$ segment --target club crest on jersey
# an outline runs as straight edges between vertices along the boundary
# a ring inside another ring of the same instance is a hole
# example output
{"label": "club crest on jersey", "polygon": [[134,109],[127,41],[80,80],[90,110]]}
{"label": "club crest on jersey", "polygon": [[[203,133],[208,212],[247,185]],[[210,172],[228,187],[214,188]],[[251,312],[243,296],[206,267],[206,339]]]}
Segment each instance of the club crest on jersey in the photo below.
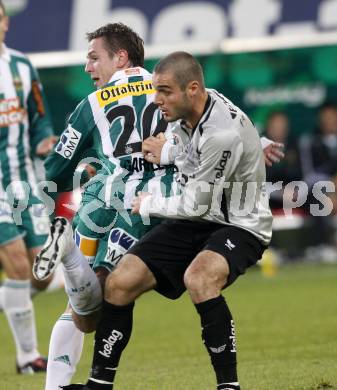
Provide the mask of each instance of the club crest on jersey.
{"label": "club crest on jersey", "polygon": [[127,145],[126,145],[125,149],[125,153],[127,154],[131,154],[133,152],[133,148],[131,146]]}
{"label": "club crest on jersey", "polygon": [[68,128],[63,132],[57,145],[55,149],[55,151],[63,157],[67,159],[71,159],[79,143],[82,134],[70,126],[68,126]]}
{"label": "club crest on jersey", "polygon": [[137,240],[137,239],[129,234],[121,228],[115,228],[110,231],[109,237],[106,257],[104,261],[116,266],[122,257],[126,252]]}

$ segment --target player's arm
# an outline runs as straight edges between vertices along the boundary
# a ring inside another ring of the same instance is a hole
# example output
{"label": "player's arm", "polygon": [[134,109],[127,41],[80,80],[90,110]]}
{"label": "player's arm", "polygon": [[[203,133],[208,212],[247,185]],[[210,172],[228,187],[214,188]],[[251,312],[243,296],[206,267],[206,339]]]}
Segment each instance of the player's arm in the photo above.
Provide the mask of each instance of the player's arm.
{"label": "player's arm", "polygon": [[184,146],[189,140],[187,133],[183,130],[181,128],[179,124],[172,126],[169,125],[165,133],[160,133],[155,137],[151,136],[144,141],[142,145],[142,150],[145,159],[149,162],[161,165],[169,165],[174,163],[175,158],[183,152]]}
{"label": "player's arm", "polygon": [[263,151],[264,152],[265,164],[270,167],[275,163],[277,163],[284,158],[283,148],[284,150],[284,144],[272,141],[266,137],[261,137],[260,140]]}
{"label": "player's arm", "polygon": [[27,62],[30,68],[31,78],[31,87],[30,92],[27,98],[27,106],[29,125],[29,141],[33,155],[44,156],[50,152],[57,140],[57,138],[54,134],[53,128],[47,103],[43,88],[38,76],[37,72],[30,62]]}
{"label": "player's arm", "polygon": [[199,149],[199,164],[197,169],[187,177],[182,171],[180,174],[180,178],[182,189],[182,194],[166,198],[158,194],[141,195],[141,199],[135,199],[133,211],[145,216],[154,216],[170,218],[192,219],[200,217],[210,209],[213,197],[214,187],[220,180],[224,181],[232,175],[236,168],[241,157],[243,148],[241,139],[237,133],[233,131],[227,131],[225,137],[219,133],[209,138]]}
{"label": "player's arm", "polygon": [[86,152],[92,147],[92,130],[95,125],[91,112],[91,108],[86,98],[77,107],[70,117],[66,128],[61,135],[59,141],[52,152],[47,158],[45,162],[46,174],[46,179],[56,183],[58,191],[68,191],[72,190],[74,185],[73,180],[74,174],[77,167],[81,162],[84,157],[86,157]]}
{"label": "player's arm", "polygon": [[[163,165],[168,165],[174,163],[175,158],[181,154],[184,146],[188,141],[188,137],[180,127],[181,126],[176,126],[171,130],[164,133],[166,134],[161,133],[156,137],[150,137],[143,142],[142,150],[146,160],[153,163]],[[277,163],[285,157],[283,151],[284,145],[281,143],[275,142],[265,137],[261,137],[260,140],[262,148],[264,153],[265,163],[267,166],[271,166],[275,163]]]}

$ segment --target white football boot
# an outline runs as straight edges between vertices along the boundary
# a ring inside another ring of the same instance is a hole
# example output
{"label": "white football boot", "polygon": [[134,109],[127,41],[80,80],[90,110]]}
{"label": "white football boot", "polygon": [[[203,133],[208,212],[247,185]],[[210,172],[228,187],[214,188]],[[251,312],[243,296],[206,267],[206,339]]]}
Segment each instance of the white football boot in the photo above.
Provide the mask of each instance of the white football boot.
{"label": "white football boot", "polygon": [[73,239],[73,232],[70,221],[62,217],[56,217],[51,223],[49,235],[42,249],[35,259],[33,266],[33,275],[38,280],[43,280],[49,277],[55,271],[57,266],[65,256],[69,254],[76,244]]}

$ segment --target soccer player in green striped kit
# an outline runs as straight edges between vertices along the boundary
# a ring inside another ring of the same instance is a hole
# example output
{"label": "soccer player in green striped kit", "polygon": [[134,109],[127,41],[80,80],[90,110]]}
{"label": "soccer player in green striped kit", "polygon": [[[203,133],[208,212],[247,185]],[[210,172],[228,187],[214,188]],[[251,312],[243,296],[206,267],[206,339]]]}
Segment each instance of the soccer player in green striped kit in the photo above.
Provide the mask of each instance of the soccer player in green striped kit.
{"label": "soccer player in green striped kit", "polygon": [[44,156],[51,150],[56,140],[46,108],[45,99],[37,73],[27,58],[21,53],[7,47],[4,43],[5,35],[8,30],[9,22],[4,5],[0,0],[0,260],[6,274],[6,278],[0,290],[0,304],[8,320],[16,345],[16,356],[17,372],[23,374],[46,370],[46,360],[41,357],[38,351],[34,312],[31,296],[32,289],[44,289],[47,283],[34,281],[31,287],[31,263],[47,238],[49,223],[48,215],[44,216],[41,202],[36,196],[37,181],[35,175],[31,155]]}
{"label": "soccer player in green striped kit", "polygon": [[[86,332],[94,330],[101,301],[101,288],[107,275],[116,265],[126,250],[160,220],[155,218],[151,219],[148,225],[143,225],[141,217],[130,214],[132,197],[140,190],[153,191],[162,187],[170,191],[175,168],[173,165],[163,166],[146,162],[142,153],[142,140],[163,132],[169,137],[166,122],[153,102],[154,92],[152,85],[152,75],[143,68],[144,56],[143,40],[124,24],[115,23],[104,26],[88,35],[89,45],[86,69],[98,89],[80,102],[70,117],[67,126],[53,152],[45,161],[47,179],[56,182],[58,191],[69,191],[75,186],[73,174],[80,163],[94,163],[98,173],[86,184],[79,212],[75,218],[75,240],[78,247],[74,245],[69,256],[69,262],[63,260],[66,288],[73,309],[73,316],[68,309],[56,323],[53,330],[50,344],[46,386],[46,390],[57,390],[58,386],[68,384],[80,357],[83,334],[75,328],[72,317],[80,329]],[[34,273],[39,280],[44,279],[52,271],[47,267],[41,274],[44,254],[40,255],[39,261],[35,264]],[[54,226],[57,230],[62,224],[59,219]],[[83,160],[85,153],[93,158]]]}

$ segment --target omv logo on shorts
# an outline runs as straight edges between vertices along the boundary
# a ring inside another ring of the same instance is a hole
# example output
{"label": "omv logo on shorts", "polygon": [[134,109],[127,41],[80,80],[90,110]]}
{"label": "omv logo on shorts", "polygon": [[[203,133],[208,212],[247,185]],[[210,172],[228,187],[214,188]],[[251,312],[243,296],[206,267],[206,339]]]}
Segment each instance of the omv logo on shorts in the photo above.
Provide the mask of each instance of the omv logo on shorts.
{"label": "omv logo on shorts", "polygon": [[67,159],[71,159],[73,156],[79,143],[82,134],[73,128],[69,125],[67,129],[64,131],[60,137],[60,140],[56,147],[55,151],[63,157]]}
{"label": "omv logo on shorts", "polygon": [[107,251],[106,255],[105,262],[109,263],[115,267],[122,257],[127,251],[130,248],[137,242],[137,239],[132,236],[122,229],[118,228],[114,228],[116,229],[112,229],[109,235]]}

